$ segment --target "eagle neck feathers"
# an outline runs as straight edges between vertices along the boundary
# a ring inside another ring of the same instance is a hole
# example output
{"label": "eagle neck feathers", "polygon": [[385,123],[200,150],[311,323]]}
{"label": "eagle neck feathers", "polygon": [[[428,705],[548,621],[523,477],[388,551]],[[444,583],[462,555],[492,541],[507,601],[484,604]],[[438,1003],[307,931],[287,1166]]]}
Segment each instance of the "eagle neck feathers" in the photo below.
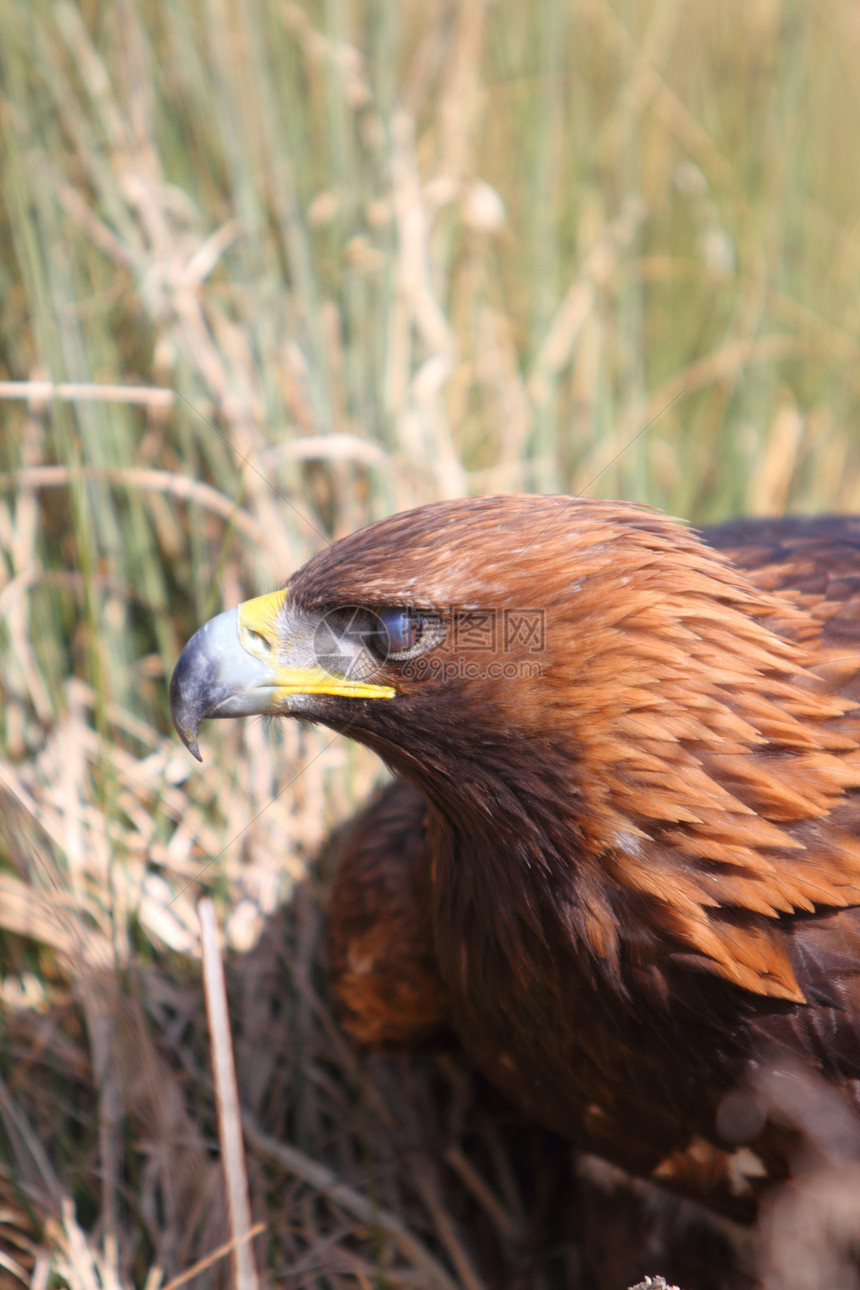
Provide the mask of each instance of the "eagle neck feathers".
{"label": "eagle neck feathers", "polygon": [[638,980],[677,969],[711,974],[755,995],[804,1002],[792,958],[791,917],[860,902],[860,843],[855,836],[860,769],[858,710],[831,683],[840,663],[820,643],[821,615],[791,596],[770,594],[690,534],[673,532],[674,558],[670,561],[659,530],[655,543],[636,542],[608,561],[604,550],[590,572],[587,552],[578,555],[576,595],[558,581],[556,600],[548,605],[548,667],[536,695],[498,694],[493,718],[514,733],[498,765],[508,768],[491,790],[492,772],[482,765],[477,795],[465,767],[461,782],[429,795],[445,825],[439,856],[447,890],[437,913],[452,935],[467,926],[472,904],[506,909],[495,931],[500,952],[543,960],[568,939],[584,974],[609,979],[622,995]]}

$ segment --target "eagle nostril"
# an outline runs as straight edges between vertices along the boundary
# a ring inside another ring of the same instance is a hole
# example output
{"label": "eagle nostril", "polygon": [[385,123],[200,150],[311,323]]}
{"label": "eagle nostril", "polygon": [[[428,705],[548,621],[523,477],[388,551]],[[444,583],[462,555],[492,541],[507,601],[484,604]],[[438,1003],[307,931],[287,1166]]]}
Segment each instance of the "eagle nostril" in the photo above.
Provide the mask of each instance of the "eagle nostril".
{"label": "eagle nostril", "polygon": [[262,633],[252,628],[246,628],[248,639],[258,654],[270,655],[273,650],[273,646],[270,640]]}

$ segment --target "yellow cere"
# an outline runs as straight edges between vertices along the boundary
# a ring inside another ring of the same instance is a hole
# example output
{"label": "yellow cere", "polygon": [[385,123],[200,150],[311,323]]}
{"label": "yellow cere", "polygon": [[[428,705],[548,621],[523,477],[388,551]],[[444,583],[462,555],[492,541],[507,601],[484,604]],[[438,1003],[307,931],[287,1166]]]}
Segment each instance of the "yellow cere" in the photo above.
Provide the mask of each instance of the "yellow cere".
{"label": "yellow cere", "polygon": [[275,669],[273,674],[277,684],[276,697],[298,694],[320,694],[356,698],[388,699],[396,696],[396,690],[390,686],[336,677],[320,667],[304,668],[291,668],[286,666]]}
{"label": "yellow cere", "polygon": [[357,698],[389,699],[396,696],[396,690],[390,686],[337,676],[316,664],[299,664],[290,666],[288,655],[295,642],[279,636],[279,621],[287,596],[286,590],[282,589],[242,603],[238,608],[237,623],[240,640],[244,649],[255,657],[271,665],[272,686],[275,698],[296,694],[321,694]]}
{"label": "yellow cere", "polygon": [[[243,602],[238,608],[238,620],[240,639],[244,648],[259,657],[259,647],[263,642],[249,640],[249,633],[253,633],[262,638],[273,647],[277,638],[277,621],[287,597],[286,589],[281,589]],[[288,648],[289,642],[282,642]]]}

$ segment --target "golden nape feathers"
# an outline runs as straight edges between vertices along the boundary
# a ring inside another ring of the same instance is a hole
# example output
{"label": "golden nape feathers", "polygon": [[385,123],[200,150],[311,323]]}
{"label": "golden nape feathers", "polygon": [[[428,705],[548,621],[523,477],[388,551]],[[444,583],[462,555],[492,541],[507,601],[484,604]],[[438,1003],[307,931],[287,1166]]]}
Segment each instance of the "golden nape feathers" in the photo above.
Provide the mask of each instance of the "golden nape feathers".
{"label": "golden nape feathers", "polygon": [[750,1093],[745,1114],[731,1114],[761,1063],[786,1054],[826,1077],[856,1111],[860,1057],[860,520],[743,522],[700,535],[655,512],[620,503],[528,495],[442,503],[385,519],[323,551],[277,591],[206,623],[185,649],[170,687],[176,727],[194,750],[200,719],[266,711],[323,723],[372,747],[399,779],[356,823],[334,888],[331,923],[334,983],[347,1029],[363,1044],[405,1046],[452,1031],[469,1059],[530,1115],[616,1163],[736,1214],[751,1213],[762,1185],[787,1171],[787,1136]]}

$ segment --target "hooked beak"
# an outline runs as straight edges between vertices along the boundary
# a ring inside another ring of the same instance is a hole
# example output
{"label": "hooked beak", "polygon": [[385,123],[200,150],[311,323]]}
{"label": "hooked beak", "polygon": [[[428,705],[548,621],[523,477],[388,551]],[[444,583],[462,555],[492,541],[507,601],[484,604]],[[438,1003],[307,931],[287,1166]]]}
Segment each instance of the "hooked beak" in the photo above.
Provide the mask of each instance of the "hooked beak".
{"label": "hooked beak", "polygon": [[209,620],[196,632],[181,653],[170,681],[170,708],[176,731],[194,757],[202,761],[196,739],[201,719],[291,712],[291,696],[320,694],[357,698],[394,698],[395,689],[366,680],[366,665],[359,667],[355,642],[348,643],[354,652],[319,655],[319,620],[309,614],[291,612],[285,590],[254,598]]}

